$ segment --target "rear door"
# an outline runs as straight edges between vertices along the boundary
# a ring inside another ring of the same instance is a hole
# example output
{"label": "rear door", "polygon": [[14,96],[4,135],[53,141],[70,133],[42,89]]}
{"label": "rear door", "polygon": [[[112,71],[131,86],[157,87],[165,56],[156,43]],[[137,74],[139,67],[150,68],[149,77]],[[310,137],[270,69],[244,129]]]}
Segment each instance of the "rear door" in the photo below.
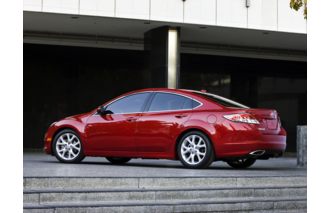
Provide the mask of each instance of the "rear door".
{"label": "rear door", "polygon": [[149,104],[146,111],[142,113],[137,122],[137,130],[136,139],[137,149],[141,157],[168,157],[173,152],[172,148],[179,133],[183,123],[189,119],[193,105],[193,100],[188,97],[176,94],[163,92],[156,92]]}

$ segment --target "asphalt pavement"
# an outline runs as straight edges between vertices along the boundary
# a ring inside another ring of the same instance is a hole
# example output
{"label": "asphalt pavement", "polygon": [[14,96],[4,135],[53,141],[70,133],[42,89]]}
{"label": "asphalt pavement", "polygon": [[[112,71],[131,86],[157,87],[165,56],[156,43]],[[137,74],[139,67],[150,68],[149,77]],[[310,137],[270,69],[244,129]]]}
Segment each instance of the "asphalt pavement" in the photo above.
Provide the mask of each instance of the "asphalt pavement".
{"label": "asphalt pavement", "polygon": [[96,157],[86,157],[80,164],[66,164],[58,162],[56,157],[37,152],[24,152],[23,159],[23,173],[24,177],[238,177],[269,176],[306,176],[306,169],[297,167],[296,164],[296,158],[292,157],[275,158],[267,160],[258,160],[252,167],[245,169],[233,169],[224,162],[221,161],[215,162],[207,169],[186,169],[179,161],[169,160],[133,159],[124,165],[113,165],[104,158]]}

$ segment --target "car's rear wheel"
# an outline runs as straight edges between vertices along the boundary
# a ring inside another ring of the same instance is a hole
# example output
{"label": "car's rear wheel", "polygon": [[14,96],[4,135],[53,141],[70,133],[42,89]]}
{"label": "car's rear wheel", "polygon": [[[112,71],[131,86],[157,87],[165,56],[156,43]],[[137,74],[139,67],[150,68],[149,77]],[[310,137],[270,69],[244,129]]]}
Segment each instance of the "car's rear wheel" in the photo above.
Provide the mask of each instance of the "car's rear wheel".
{"label": "car's rear wheel", "polygon": [[75,131],[68,129],[59,132],[55,137],[52,146],[53,152],[55,156],[60,162],[67,163],[77,163],[83,160],[84,158],[83,149],[80,137],[79,136]]}
{"label": "car's rear wheel", "polygon": [[209,166],[213,161],[214,159],[214,155],[213,148],[211,142],[206,135],[201,132],[197,131],[192,131],[187,133],[181,138],[177,147],[177,154],[180,160],[185,167],[190,168],[205,168]]}
{"label": "car's rear wheel", "polygon": [[112,157],[107,157],[105,158],[113,164],[124,164],[131,160],[131,158],[126,158]]}
{"label": "car's rear wheel", "polygon": [[227,164],[234,168],[238,169],[247,168],[253,165],[256,161],[256,159],[250,158],[241,158],[239,159],[231,160],[227,161]]}

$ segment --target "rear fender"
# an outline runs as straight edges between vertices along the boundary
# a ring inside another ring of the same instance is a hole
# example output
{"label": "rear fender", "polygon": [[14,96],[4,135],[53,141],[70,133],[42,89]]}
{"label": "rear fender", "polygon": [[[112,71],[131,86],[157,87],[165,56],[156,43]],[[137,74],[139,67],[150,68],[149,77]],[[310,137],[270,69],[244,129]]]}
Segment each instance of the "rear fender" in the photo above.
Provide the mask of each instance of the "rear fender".
{"label": "rear fender", "polygon": [[183,135],[191,130],[192,131],[197,130],[203,132],[210,140],[214,148],[214,152],[215,150],[216,145],[215,142],[217,141],[216,134],[216,129],[214,125],[204,121],[192,119],[185,122],[182,127],[180,133],[176,138],[176,143],[173,144],[172,150],[174,150],[173,156],[176,156],[176,149],[180,139]]}

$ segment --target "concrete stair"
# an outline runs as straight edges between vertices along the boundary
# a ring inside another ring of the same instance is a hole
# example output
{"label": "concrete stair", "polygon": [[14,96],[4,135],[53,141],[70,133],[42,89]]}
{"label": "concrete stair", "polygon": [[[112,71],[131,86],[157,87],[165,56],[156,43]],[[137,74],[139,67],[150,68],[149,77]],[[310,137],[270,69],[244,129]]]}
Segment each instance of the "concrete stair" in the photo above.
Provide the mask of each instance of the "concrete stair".
{"label": "concrete stair", "polygon": [[256,212],[306,212],[306,195],[307,193],[305,176],[286,177],[275,177],[157,177],[153,178],[133,177],[132,178],[122,177],[24,177],[24,212],[141,212]]}

